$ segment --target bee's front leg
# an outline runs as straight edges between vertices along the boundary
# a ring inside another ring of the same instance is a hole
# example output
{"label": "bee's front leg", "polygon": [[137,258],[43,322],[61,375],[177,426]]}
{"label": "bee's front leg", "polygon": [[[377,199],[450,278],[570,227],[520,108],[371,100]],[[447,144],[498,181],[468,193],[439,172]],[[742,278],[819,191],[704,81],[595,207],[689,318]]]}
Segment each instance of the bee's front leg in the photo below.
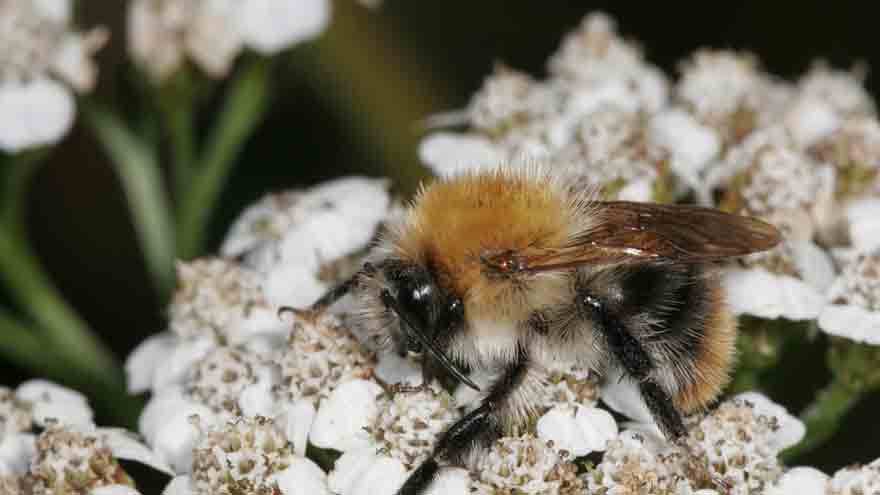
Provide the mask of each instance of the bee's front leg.
{"label": "bee's front leg", "polygon": [[525,381],[530,368],[527,356],[522,351],[517,360],[507,365],[503,374],[490,388],[488,393],[479,406],[451,426],[439,439],[430,458],[418,467],[409,477],[396,495],[420,495],[425,492],[440,468],[440,461],[452,464],[461,464],[475,448],[487,448],[504,434],[504,426],[514,421],[518,414],[511,398]]}

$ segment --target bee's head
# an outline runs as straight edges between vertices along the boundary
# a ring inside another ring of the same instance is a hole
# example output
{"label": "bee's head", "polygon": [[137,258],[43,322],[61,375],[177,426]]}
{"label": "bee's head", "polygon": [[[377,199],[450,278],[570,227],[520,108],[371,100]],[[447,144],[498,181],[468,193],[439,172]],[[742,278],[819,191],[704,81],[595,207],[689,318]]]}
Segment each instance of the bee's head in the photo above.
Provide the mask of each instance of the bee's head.
{"label": "bee's head", "polygon": [[450,291],[438,285],[435,277],[429,269],[416,263],[393,260],[368,267],[365,272],[372,273],[371,278],[379,283],[373,285],[385,315],[391,319],[387,326],[395,351],[402,355],[409,353],[427,353],[426,359],[433,360],[461,382],[476,388],[460,368],[449,359],[445,352],[457,330],[464,324],[464,307],[461,299]]}
{"label": "bee's head", "polygon": [[445,347],[454,329],[462,324],[464,316],[461,300],[439,286],[429,270],[417,264],[389,264],[385,269],[385,277],[388,282],[388,291],[396,303],[390,303],[388,309],[396,313],[400,321],[400,333],[391,336],[395,339],[395,349],[402,354],[407,351],[419,353],[424,352],[425,340],[439,347]]}

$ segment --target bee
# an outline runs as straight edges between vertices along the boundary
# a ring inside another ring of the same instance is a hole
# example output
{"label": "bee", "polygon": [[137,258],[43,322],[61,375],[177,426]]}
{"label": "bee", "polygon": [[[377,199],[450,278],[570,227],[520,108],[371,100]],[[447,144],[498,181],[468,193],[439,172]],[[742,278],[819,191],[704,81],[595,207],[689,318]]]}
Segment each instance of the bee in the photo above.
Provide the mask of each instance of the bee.
{"label": "bee", "polygon": [[422,353],[425,379],[438,377],[480,389],[467,375],[474,369],[492,370],[498,376],[482,390],[480,403],[439,437],[431,457],[415,469],[397,494],[416,495],[425,491],[443,463],[462,464],[482,448],[525,425],[537,406],[545,370],[569,363],[593,370],[602,376],[621,375],[635,384],[659,428],[670,441],[686,435],[683,415],[703,409],[715,399],[725,385],[734,359],[736,320],[726,306],[719,275],[719,261],[770,249],[781,240],[776,228],[759,220],[696,206],[595,200],[593,192],[576,190],[540,168],[500,168],[441,179],[421,189],[403,217],[389,226],[357,275],[324,295],[307,312],[322,312],[345,294],[352,293],[367,330],[387,335],[398,354]]}

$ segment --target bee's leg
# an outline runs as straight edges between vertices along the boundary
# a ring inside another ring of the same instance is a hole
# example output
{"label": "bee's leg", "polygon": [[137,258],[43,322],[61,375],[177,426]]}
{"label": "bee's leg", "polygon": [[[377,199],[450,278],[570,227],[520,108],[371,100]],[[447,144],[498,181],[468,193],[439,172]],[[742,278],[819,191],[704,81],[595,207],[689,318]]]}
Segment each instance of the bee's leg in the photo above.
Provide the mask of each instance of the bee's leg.
{"label": "bee's leg", "polygon": [[653,417],[667,438],[674,441],[683,437],[687,433],[682,417],[669,393],[658,384],[649,374],[655,369],[651,357],[640,343],[608,309],[602,300],[591,295],[585,295],[583,301],[592,311],[598,327],[605,337],[610,351],[631,378],[637,381],[641,395]]}
{"label": "bee's leg", "polygon": [[321,314],[340,299],[356,288],[360,281],[361,277],[371,275],[376,272],[376,267],[370,263],[366,263],[363,268],[346,280],[340,283],[325,293],[307,309],[299,309],[288,306],[281,307],[278,312],[279,314],[292,313],[297,316],[307,319],[313,319]]}
{"label": "bee's leg", "polygon": [[505,424],[517,414],[510,398],[523,383],[529,370],[528,358],[522,352],[516,362],[509,364],[500,378],[491,386],[488,394],[477,408],[452,425],[439,439],[431,457],[418,467],[410,476],[399,490],[396,495],[421,495],[429,486],[440,467],[438,460],[455,464],[461,464],[474,448],[486,448],[503,435]]}

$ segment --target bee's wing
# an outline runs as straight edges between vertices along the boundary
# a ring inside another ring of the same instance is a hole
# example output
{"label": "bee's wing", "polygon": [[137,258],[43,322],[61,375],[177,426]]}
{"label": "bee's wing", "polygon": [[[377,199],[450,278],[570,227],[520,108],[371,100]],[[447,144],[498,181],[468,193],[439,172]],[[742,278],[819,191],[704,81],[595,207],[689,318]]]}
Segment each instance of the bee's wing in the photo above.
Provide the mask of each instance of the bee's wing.
{"label": "bee's wing", "polygon": [[503,253],[499,264],[493,263],[496,267],[510,271],[535,272],[569,268],[585,264],[612,263],[626,261],[652,260],[688,263],[718,260],[772,249],[780,240],[779,231],[773,226],[758,219],[726,213],[715,209],[686,205],[667,205],[621,201],[595,202],[586,214],[595,215],[597,220],[589,229],[575,235],[567,245],[549,249],[538,249],[515,253]]}

